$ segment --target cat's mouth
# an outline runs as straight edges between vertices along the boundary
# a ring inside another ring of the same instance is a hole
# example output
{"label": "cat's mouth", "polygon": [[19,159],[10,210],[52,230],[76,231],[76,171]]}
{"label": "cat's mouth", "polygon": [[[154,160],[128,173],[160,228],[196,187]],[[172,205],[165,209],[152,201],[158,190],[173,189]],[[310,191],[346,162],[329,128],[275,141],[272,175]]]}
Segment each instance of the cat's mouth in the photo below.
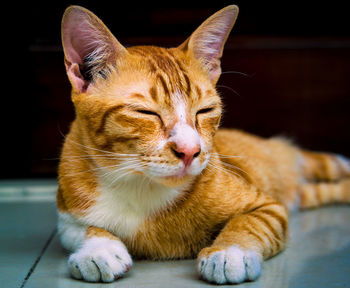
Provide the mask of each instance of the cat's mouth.
{"label": "cat's mouth", "polygon": [[167,175],[159,175],[158,177],[163,180],[178,181],[185,181],[200,174],[201,172],[205,167],[197,167],[194,169],[193,170],[194,167],[189,166],[185,166],[179,171],[173,174]]}
{"label": "cat's mouth", "polygon": [[192,179],[200,174],[205,168],[209,160],[209,156],[206,156],[204,160],[200,161],[200,159],[195,159],[190,165],[186,165],[182,162],[177,164],[173,166],[154,165],[149,165],[148,169],[145,169],[143,172],[145,175],[158,182],[172,184],[182,184]]}

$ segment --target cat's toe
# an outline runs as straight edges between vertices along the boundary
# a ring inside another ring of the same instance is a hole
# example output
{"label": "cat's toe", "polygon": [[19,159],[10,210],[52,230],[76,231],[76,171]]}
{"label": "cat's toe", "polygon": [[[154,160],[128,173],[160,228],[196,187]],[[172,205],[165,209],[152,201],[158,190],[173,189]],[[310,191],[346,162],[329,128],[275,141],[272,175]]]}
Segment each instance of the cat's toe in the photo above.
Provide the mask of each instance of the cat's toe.
{"label": "cat's toe", "polygon": [[257,253],[253,252],[255,251],[247,250],[244,254],[244,260],[246,271],[246,276],[247,280],[253,281],[257,279],[260,276],[261,272],[261,262],[260,258]]}
{"label": "cat's toe", "polygon": [[77,279],[82,279],[89,282],[112,282],[120,277],[129,270],[132,265],[132,260],[124,245],[118,241],[105,238],[91,238],[76,252],[69,257],[68,266],[72,276]]}
{"label": "cat's toe", "polygon": [[202,259],[204,265],[202,265],[201,270],[201,274],[204,279],[210,282],[213,282],[219,284],[223,284],[227,282],[226,279],[224,271],[225,261],[225,252],[223,251],[218,251],[220,252],[216,252],[211,255],[206,259]]}
{"label": "cat's toe", "polygon": [[78,279],[82,279],[89,282],[96,282],[100,281],[100,273],[98,268],[91,257],[83,255],[79,255],[78,253],[74,253],[69,257],[68,262],[68,266],[71,273],[72,277]]}
{"label": "cat's toe", "polygon": [[233,284],[256,280],[259,276],[261,272],[261,263],[260,258],[257,253],[249,250],[244,250],[236,246],[232,246],[229,248],[224,250],[205,253],[200,253],[203,255],[198,262],[198,270],[202,278],[207,281],[218,284],[226,284],[228,283]]}

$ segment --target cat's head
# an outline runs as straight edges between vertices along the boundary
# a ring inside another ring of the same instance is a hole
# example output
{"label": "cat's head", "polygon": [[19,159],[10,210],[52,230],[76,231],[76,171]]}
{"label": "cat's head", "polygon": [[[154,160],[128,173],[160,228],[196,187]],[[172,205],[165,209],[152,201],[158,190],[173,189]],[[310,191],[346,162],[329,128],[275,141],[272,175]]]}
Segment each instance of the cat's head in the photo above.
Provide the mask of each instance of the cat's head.
{"label": "cat's head", "polygon": [[124,172],[142,174],[169,186],[181,185],[201,172],[207,165],[212,147],[214,135],[218,127],[222,111],[221,100],[214,87],[221,73],[220,62],[224,44],[235,22],[238,12],[237,6],[232,5],[221,10],[209,18],[179,47],[168,49],[151,46],[139,46],[127,48],[121,45],[104,24],[94,14],[82,7],[74,6],[67,8],[62,20],[62,37],[67,74],[72,86],[72,99],[75,106],[82,144],[91,148],[90,154],[103,153],[106,157],[97,156],[93,158],[98,165],[107,167],[124,167]]}

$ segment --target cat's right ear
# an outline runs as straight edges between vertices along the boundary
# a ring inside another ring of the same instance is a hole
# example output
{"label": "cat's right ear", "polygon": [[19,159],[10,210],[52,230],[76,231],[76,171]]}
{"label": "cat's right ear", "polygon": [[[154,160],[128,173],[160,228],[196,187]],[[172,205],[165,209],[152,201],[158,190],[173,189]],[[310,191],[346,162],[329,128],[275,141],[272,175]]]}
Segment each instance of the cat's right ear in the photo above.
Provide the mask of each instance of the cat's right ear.
{"label": "cat's right ear", "polygon": [[208,73],[209,78],[215,85],[218,80],[221,73],[221,66],[220,61],[225,43],[236,20],[239,10],[236,5],[230,5],[217,12],[200,25],[184,43],[178,47],[186,53],[190,53],[193,57],[199,60]]}
{"label": "cat's right ear", "polygon": [[72,85],[73,89],[76,93],[82,93],[87,91],[89,87],[93,82],[94,78],[99,75],[103,75],[109,65],[115,64],[118,57],[122,57],[126,53],[126,49],[121,45],[109,30],[98,17],[88,10],[79,6],[69,6],[66,10],[63,16],[61,29],[62,33],[62,42],[65,58],[65,64],[68,77]]}

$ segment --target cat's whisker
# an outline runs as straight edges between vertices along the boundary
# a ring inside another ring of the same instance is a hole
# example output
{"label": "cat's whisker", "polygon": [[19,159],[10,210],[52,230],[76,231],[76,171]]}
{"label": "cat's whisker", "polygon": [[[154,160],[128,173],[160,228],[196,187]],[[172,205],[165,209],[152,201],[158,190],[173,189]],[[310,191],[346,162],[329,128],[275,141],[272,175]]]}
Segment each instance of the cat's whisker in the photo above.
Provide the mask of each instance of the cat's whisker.
{"label": "cat's whisker", "polygon": [[209,161],[208,165],[215,169],[223,172],[230,175],[235,175],[241,178],[244,178],[240,174],[233,171],[225,168],[226,167],[218,166],[217,164],[210,162]]}
{"label": "cat's whisker", "polygon": [[225,71],[220,73],[222,74],[220,75],[231,74],[237,74],[243,76],[248,77],[250,78],[254,76],[254,74],[250,75],[251,74],[247,74],[243,72],[235,71]]}
{"label": "cat's whisker", "polygon": [[247,175],[248,177],[249,175],[246,171],[241,168],[234,165],[228,164],[230,163],[222,162],[222,164],[226,166],[239,171]]}
{"label": "cat's whisker", "polygon": [[113,177],[112,175],[120,173],[124,171],[135,170],[142,167],[139,163],[133,163],[135,164],[130,164],[124,167],[119,168],[115,170],[110,171],[110,173],[106,173],[109,175],[104,175],[104,177]]}
{"label": "cat's whisker", "polygon": [[92,168],[87,170],[81,171],[74,173],[60,175],[60,178],[69,177],[71,177],[83,174],[85,173],[97,171],[102,169],[102,167],[94,167],[96,168]]}
{"label": "cat's whisker", "polygon": [[99,149],[85,145],[82,144],[75,141],[71,139],[67,138],[63,135],[65,139],[65,140],[82,147],[88,149],[95,151],[99,151],[100,152],[109,154],[117,156],[125,155],[132,156],[140,156],[140,154],[126,154],[113,152],[105,150]]}
{"label": "cat's whisker", "polygon": [[214,158],[210,160],[215,161],[218,163],[220,163],[224,165],[233,169],[238,170],[244,173],[248,176],[249,176],[249,174],[241,168],[237,166],[221,161],[217,159]]}
{"label": "cat's whisker", "polygon": [[241,98],[243,97],[237,92],[237,91],[230,87],[225,85],[216,85],[216,87],[221,88],[225,88],[229,90]]}
{"label": "cat's whisker", "polygon": [[227,174],[233,175],[232,174],[234,173],[230,173],[233,171],[227,172],[229,171],[225,171],[221,168],[223,167],[219,167],[215,165],[214,164],[209,162],[207,165],[207,168],[212,167],[210,168],[214,169],[214,172],[213,170],[209,170],[213,173],[217,172],[215,170],[219,170]]}
{"label": "cat's whisker", "polygon": [[100,176],[103,177],[107,177],[113,174],[123,170],[127,169],[132,165],[139,165],[139,160],[129,160],[131,161],[126,161],[116,165],[110,166],[105,166],[101,167],[102,169],[105,168],[116,168],[118,169],[113,169],[109,171],[102,175]]}
{"label": "cat's whisker", "polygon": [[[148,179],[148,181],[147,185],[150,186],[151,185],[151,181],[154,181],[154,177],[150,175],[146,174],[144,174],[144,177]],[[146,165],[145,167],[147,167]]]}
{"label": "cat's whisker", "polygon": [[108,178],[113,177],[113,175],[129,168],[128,166],[126,167],[121,167],[115,166],[116,169],[113,169],[106,172],[102,175],[99,176],[102,178]]}
{"label": "cat's whisker", "polygon": [[[68,177],[75,176],[86,173],[91,172],[93,172],[108,168],[112,168],[117,167],[121,165],[121,163],[117,164],[108,166],[100,166],[86,170],[75,173],[69,174],[61,175],[61,177]],[[135,159],[136,160],[130,160],[130,162],[133,161],[139,161]]]}
{"label": "cat's whisker", "polygon": [[209,154],[214,155],[216,155],[220,157],[221,158],[242,158],[247,156],[233,155],[227,155],[213,152]]}
{"label": "cat's whisker", "polygon": [[43,160],[48,161],[56,161],[62,159],[59,157],[55,157],[57,158],[43,158]]}
{"label": "cat's whisker", "polygon": [[[241,175],[230,170],[225,169],[222,167],[216,167],[212,165],[214,164],[209,164],[213,167],[212,168],[220,171],[228,175],[229,175],[233,176],[232,175],[236,176],[240,178],[244,178]],[[213,172],[216,173],[218,172]]]}
{"label": "cat's whisker", "polygon": [[66,137],[66,135],[64,135],[59,129],[60,134],[61,134],[65,141],[69,141],[69,142],[81,147],[90,149],[96,151],[100,151],[100,152],[113,154],[114,153],[106,150],[102,150],[84,145],[75,141],[71,139]]}
{"label": "cat's whisker", "polygon": [[212,173],[214,173],[216,172],[212,170],[211,166],[209,166],[209,162],[204,170],[203,168],[203,171],[200,173],[203,173],[206,169]]}
{"label": "cat's whisker", "polygon": [[131,169],[129,169],[123,173],[119,175],[117,176],[119,177],[114,178],[113,181],[110,182],[108,186],[110,188],[112,187],[114,183],[115,183],[120,179],[126,176],[128,176],[126,175],[133,173],[129,170]]}
{"label": "cat's whisker", "polygon": [[70,157],[112,157],[110,158],[117,157],[135,157],[141,155],[139,154],[128,154],[114,153],[115,155],[98,154],[91,154],[77,155],[73,155]]}
{"label": "cat's whisker", "polygon": [[119,175],[114,179],[113,180],[109,185],[109,187],[110,187],[120,179],[121,179],[126,176],[133,173],[136,169],[136,168],[140,168],[145,167],[145,164],[141,164],[141,165],[128,166],[118,170],[112,172],[116,173],[120,173],[122,169],[123,170],[127,170],[125,172]]}
{"label": "cat's whisker", "polygon": [[137,157],[131,156],[126,156],[126,155],[122,157],[120,156],[117,157],[105,155],[86,155],[84,156],[71,156],[67,157],[68,159],[79,160],[79,159],[86,160],[98,159],[101,160],[122,160],[122,161],[130,159],[137,159]]}

